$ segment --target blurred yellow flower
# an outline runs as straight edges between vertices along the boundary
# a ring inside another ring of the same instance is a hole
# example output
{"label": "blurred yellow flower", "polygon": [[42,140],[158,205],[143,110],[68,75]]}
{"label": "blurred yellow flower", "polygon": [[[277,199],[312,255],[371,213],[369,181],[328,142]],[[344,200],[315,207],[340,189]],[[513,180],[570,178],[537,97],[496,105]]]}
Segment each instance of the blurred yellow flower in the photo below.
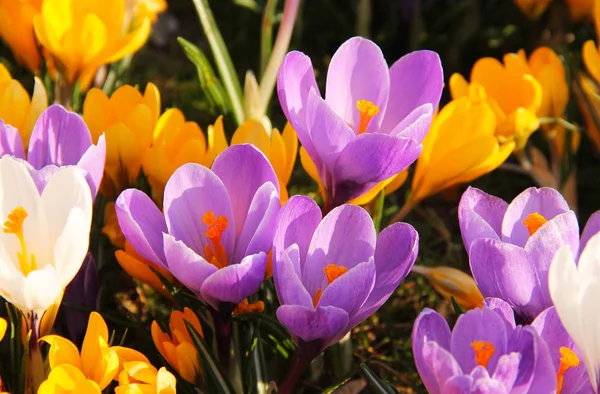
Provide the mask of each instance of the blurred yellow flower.
{"label": "blurred yellow flower", "polygon": [[75,345],[67,339],[56,335],[50,335],[40,338],[50,345],[47,358],[51,371],[49,378],[40,386],[40,390],[44,389],[43,393],[62,392],[57,388],[62,388],[70,392],[77,393],[89,391],[77,391],[81,388],[95,388],[99,390],[90,392],[98,392],[106,388],[116,375],[119,370],[119,358],[114,349],[110,347],[108,343],[109,337],[108,328],[102,317],[97,312],[91,312],[87,329],[80,353]]}
{"label": "blurred yellow flower", "polygon": [[82,90],[88,88],[99,67],[119,60],[139,50],[145,43],[150,33],[150,19],[146,17],[140,24],[130,31],[124,29],[125,7],[125,0],[43,0],[40,12],[33,17],[33,24],[36,36],[40,44],[56,61],[59,70],[69,84],[73,85],[78,81]]}
{"label": "blurred yellow flower", "polygon": [[584,20],[591,20],[594,15],[594,6],[595,0],[565,0],[568,7],[570,16],[573,21],[578,22]]}
{"label": "blurred yellow flower", "polygon": [[7,329],[7,322],[5,319],[1,318],[0,319],[0,341],[3,339]]}
{"label": "blurred yellow flower", "polygon": [[504,143],[499,142],[495,135],[497,127],[496,116],[486,95],[485,89],[477,83],[471,83],[466,91],[468,95],[452,101],[443,108],[434,118],[429,132],[423,142],[423,151],[417,162],[412,185],[412,191],[408,205],[413,205],[425,198],[451,186],[469,182],[495,169],[506,160],[514,148],[515,143],[511,141]]}
{"label": "blurred yellow flower", "polygon": [[[485,98],[496,117],[496,135],[501,143],[515,141],[515,150],[519,151],[523,150],[529,137],[539,126],[537,113],[542,104],[542,88],[538,82],[531,73],[529,66],[523,58],[517,54],[511,53],[504,56],[504,64],[493,58],[482,58],[475,63],[471,73],[470,84],[476,83],[480,86],[476,90],[483,88],[485,92]],[[450,91],[453,99],[469,96],[469,83],[459,74],[453,74],[450,79]]]}
{"label": "blurred yellow flower", "polygon": [[0,63],[0,119],[18,129],[22,138],[23,146],[26,150],[34,126],[39,116],[48,107],[48,98],[43,84],[39,78],[35,77],[35,84],[33,94],[31,97],[19,82],[15,80],[4,66]]}
{"label": "blurred yellow flower", "polygon": [[149,363],[138,361],[132,361],[123,363],[123,370],[119,375],[118,381],[120,385],[115,388],[115,394],[170,394],[176,394],[176,377],[163,367],[158,370]]}
{"label": "blurred yellow flower", "polygon": [[114,92],[110,98],[101,90],[96,88],[92,89],[88,92],[83,105],[83,118],[90,130],[93,139],[96,144],[100,134],[105,133],[106,143],[106,156],[105,173],[101,189],[104,195],[110,199],[114,199],[123,190],[132,184],[138,176],[142,163],[143,157],[152,144],[153,135],[160,113],[160,93],[154,84],[148,83],[143,95],[136,89],[129,85],[122,86]]}
{"label": "blurred yellow flower", "polygon": [[130,20],[133,26],[139,25],[146,17],[153,23],[155,22],[159,14],[167,10],[167,4],[166,0],[126,0],[126,19]]}
{"label": "blurred yellow flower", "polygon": [[277,128],[272,129],[270,136],[262,122],[250,119],[239,126],[232,137],[231,145],[249,143],[255,146],[263,152],[273,167],[278,178],[281,195],[281,201],[283,205],[288,198],[287,185],[291,176],[298,152],[298,139],[295,131],[288,122],[281,134]]}
{"label": "blurred yellow flower", "polygon": [[158,323],[154,320],[151,327],[151,332],[154,343],[159,352],[170,365],[182,378],[191,383],[196,383],[198,377],[201,373],[199,355],[186,326],[185,321],[192,325],[199,335],[203,335],[202,328],[198,319],[192,310],[186,307],[183,311],[173,311],[171,315],[169,327],[170,331],[170,335],[162,331]]}
{"label": "blurred yellow flower", "polygon": [[528,18],[537,19],[545,11],[552,1],[553,0],[514,0],[514,2]]}
{"label": "blurred yellow flower", "polygon": [[214,127],[209,127],[208,138],[208,144],[201,129],[196,122],[186,120],[183,113],[179,109],[173,108],[162,114],[157,123],[153,135],[152,146],[146,152],[143,159],[143,170],[152,188],[152,196],[157,203],[162,203],[162,197],[166,183],[176,169],[187,163],[198,163],[210,168],[215,157],[227,147],[226,141],[222,124],[222,116],[217,121]]}
{"label": "blurred yellow flower", "polygon": [[583,73],[580,73],[578,79],[581,89],[575,90],[577,102],[583,116],[585,124],[585,131],[594,144],[597,151],[600,151],[600,131],[598,127],[600,123],[600,91],[596,82]]}
{"label": "blurred yellow flower", "polygon": [[469,275],[458,269],[446,266],[430,267],[415,265],[413,267],[412,272],[418,273],[424,276],[428,279],[435,290],[448,300],[453,297],[460,307],[465,310],[482,307],[484,299],[473,278]]}
{"label": "blurred yellow flower", "polygon": [[40,12],[42,0],[0,0],[0,37],[7,43],[16,59],[19,63],[25,66],[34,73],[38,73],[40,66],[40,55],[33,27],[33,20],[35,15]]}
{"label": "blurred yellow flower", "polygon": [[[568,6],[570,19],[576,22],[586,19],[591,19],[593,14],[594,0],[565,0],[566,5]],[[514,0],[515,3],[525,15],[532,19],[537,19],[543,14],[551,3],[553,0]]]}

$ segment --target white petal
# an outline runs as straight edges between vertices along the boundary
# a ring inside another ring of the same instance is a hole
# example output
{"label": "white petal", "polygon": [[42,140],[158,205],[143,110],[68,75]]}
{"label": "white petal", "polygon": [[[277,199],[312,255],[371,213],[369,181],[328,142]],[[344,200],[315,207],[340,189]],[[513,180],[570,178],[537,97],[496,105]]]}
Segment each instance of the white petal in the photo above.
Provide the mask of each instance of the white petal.
{"label": "white petal", "polygon": [[60,169],[49,181],[42,194],[42,201],[48,221],[49,236],[54,248],[54,264],[59,278],[63,286],[67,285],[79,270],[88,250],[92,213],[92,200],[90,188],[81,171],[74,167]]}
{"label": "white petal", "polygon": [[33,271],[26,277],[20,274],[2,281],[2,291],[3,295],[6,299],[24,312],[33,311],[39,312],[44,311],[57,300],[64,288],[59,284],[57,276],[53,267],[48,264],[44,269]]}

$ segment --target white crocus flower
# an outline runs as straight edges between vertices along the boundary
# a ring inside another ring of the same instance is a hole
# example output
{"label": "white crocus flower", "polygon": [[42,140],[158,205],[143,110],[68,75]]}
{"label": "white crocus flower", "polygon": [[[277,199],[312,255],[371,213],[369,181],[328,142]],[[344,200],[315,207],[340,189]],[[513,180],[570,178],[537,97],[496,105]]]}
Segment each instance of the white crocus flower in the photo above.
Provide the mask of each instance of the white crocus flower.
{"label": "white crocus flower", "polygon": [[4,223],[0,236],[0,295],[21,310],[27,318],[29,327],[36,335],[44,312],[60,303],[65,288],[79,270],[88,250],[89,238],[92,214],[92,199],[90,189],[81,170],[75,167],[60,168],[51,178],[40,195],[32,177],[24,163],[9,156],[5,156],[0,159],[0,223]]}
{"label": "white crocus flower", "polygon": [[594,391],[598,392],[600,373],[600,233],[590,238],[579,258],[578,264],[568,245],[563,247],[555,255],[549,269],[549,286],[551,297],[561,321],[567,331],[583,354],[589,377]]}

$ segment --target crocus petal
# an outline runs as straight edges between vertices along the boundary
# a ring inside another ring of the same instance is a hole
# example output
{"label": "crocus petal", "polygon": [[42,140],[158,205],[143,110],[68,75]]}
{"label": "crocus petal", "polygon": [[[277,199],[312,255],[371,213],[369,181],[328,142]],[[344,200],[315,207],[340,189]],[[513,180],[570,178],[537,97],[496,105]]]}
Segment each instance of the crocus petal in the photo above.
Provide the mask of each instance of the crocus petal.
{"label": "crocus petal", "polygon": [[450,342],[451,334],[449,326],[446,320],[440,315],[432,309],[425,308],[419,315],[415,321],[412,334],[412,341],[413,353],[416,367],[423,382],[429,393],[435,394],[442,393],[443,387],[439,384],[434,370],[428,359],[424,357],[423,350],[426,342],[435,342],[442,348],[448,351],[450,350]]}
{"label": "crocus petal", "polygon": [[205,245],[212,245],[206,236],[207,226],[202,219],[207,212],[213,212],[216,217],[225,216],[228,221],[228,227],[223,231],[221,242],[230,261],[233,257],[234,245],[234,230],[237,218],[234,217],[229,195],[220,178],[207,168],[199,164],[189,163],[178,168],[173,174],[165,186],[164,199],[164,208],[166,223],[170,233],[177,239],[182,241],[199,255],[205,255]]}
{"label": "crocus petal", "polygon": [[373,313],[385,302],[396,289],[400,283],[408,274],[412,268],[417,257],[419,240],[417,231],[410,225],[405,223],[394,223],[382,231],[377,238],[376,248],[374,257],[376,269],[376,279],[374,287],[369,297],[358,313],[352,317],[351,325],[357,324]]}
{"label": "crocus petal", "polygon": [[505,390],[501,392],[510,392],[515,381],[517,377],[519,369],[519,365],[521,357],[519,353],[511,353],[509,354],[502,355],[499,359],[494,372],[492,378],[503,385]]}
{"label": "crocus petal", "polygon": [[273,262],[273,276],[279,300],[282,305],[287,304],[298,305],[306,307],[313,307],[313,302],[312,298],[300,280],[301,271],[300,270],[300,254],[298,245],[294,244],[284,251],[281,259]]}
{"label": "crocus petal", "polygon": [[591,237],[600,232],[600,210],[591,215],[586,224],[583,230],[579,244],[579,248],[578,255],[580,255],[585,248],[587,243]]}
{"label": "crocus petal", "polygon": [[[59,171],[62,168],[54,165],[49,165],[45,166],[39,170],[37,170],[30,165],[26,162],[23,164],[27,163],[27,167],[29,172],[32,177],[39,192],[41,194],[49,181],[55,173]],[[83,172],[85,170],[80,170]]]}
{"label": "crocus petal", "polygon": [[183,284],[198,295],[200,295],[200,289],[206,279],[211,275],[218,271],[217,267],[209,263],[201,256],[196,253],[182,242],[177,240],[172,236],[168,234],[163,234],[164,251],[170,272]]}
{"label": "crocus petal", "polygon": [[518,375],[513,387],[514,392],[544,392],[548,393],[555,392],[556,388],[556,379],[548,379],[549,376],[555,376],[556,371],[553,365],[546,343],[540,338],[532,327],[528,326],[517,326],[509,338],[507,351],[520,353],[521,357]]}
{"label": "crocus petal", "polygon": [[523,247],[529,238],[528,228],[522,223],[530,214],[538,213],[548,220],[550,220],[558,215],[569,211],[570,209],[567,203],[560,193],[554,189],[550,188],[540,188],[530,187],[517,196],[509,205],[506,211],[502,225],[502,239],[507,242]]}
{"label": "crocus petal", "polygon": [[515,321],[514,312],[511,306],[506,302],[500,298],[494,297],[489,297],[484,299],[484,306],[488,308],[493,310],[505,319],[509,330],[514,328],[516,325]]}
{"label": "crocus petal", "polygon": [[469,187],[463,194],[459,203],[458,214],[461,232],[465,248],[469,252],[470,246],[475,239],[480,238],[486,238],[499,239],[502,227],[502,221],[508,205],[505,201],[475,188]]}
{"label": "crocus petal", "polygon": [[87,173],[86,178],[92,192],[92,196],[95,197],[100,186],[104,172],[106,153],[106,143],[104,135],[101,135],[98,141],[97,145],[91,145],[83,155],[77,164],[77,166],[84,169]]}
{"label": "crocus petal", "polygon": [[129,189],[120,194],[116,202],[115,207],[120,228],[127,240],[140,255],[154,263],[167,269],[167,264],[163,248],[163,233],[168,233],[164,216],[148,195],[136,189]]}
{"label": "crocus petal", "polygon": [[0,121],[0,156],[7,155],[11,155],[24,160],[25,156],[21,136],[18,130],[14,127],[8,124],[5,124],[1,118]]}
{"label": "crocus petal", "polygon": [[273,246],[273,256],[275,261],[282,261],[284,252],[287,248],[293,244],[298,246],[300,256],[299,259],[301,265],[306,260],[309,247],[312,237],[318,226],[322,217],[320,209],[314,200],[309,197],[297,195],[291,197],[280,211],[277,224],[277,228],[274,239]]}
{"label": "crocus petal", "polygon": [[435,111],[433,106],[427,103],[416,108],[397,124],[395,128],[390,131],[387,134],[394,137],[401,137],[414,140],[419,143],[422,143],[431,126],[433,116]]}
{"label": "crocus petal", "polygon": [[375,116],[366,131],[377,131],[382,121],[388,98],[390,83],[390,76],[387,64],[379,47],[371,41],[361,37],[353,37],[342,44],[332,57],[327,73],[326,90],[326,100],[332,110],[356,131],[360,123],[360,113],[356,106],[358,100],[368,100],[379,108],[380,114]]}
{"label": "crocus petal", "polygon": [[229,302],[234,304],[238,304],[245,298],[255,293],[259,288],[265,276],[265,272],[268,256],[262,252],[254,255],[247,256],[238,264],[233,264],[220,269],[215,273],[205,280],[201,288],[201,294],[203,299],[217,310],[219,302]]}
{"label": "crocus petal", "polygon": [[[441,391],[445,394],[460,394],[471,393],[471,388],[473,384],[473,378],[468,375],[456,375],[446,381]],[[431,393],[440,393],[440,391],[433,392],[429,391]]]}
{"label": "crocus petal", "polygon": [[241,144],[232,146],[219,155],[215,160],[212,167],[212,171],[219,177],[229,194],[235,220],[235,234],[237,239],[244,227],[251,204],[259,188],[266,182],[271,182],[279,194],[279,183],[276,175],[268,160],[263,153],[253,146],[249,144]]}
{"label": "crocus petal", "polygon": [[393,64],[390,69],[390,89],[386,112],[381,125],[382,132],[391,131],[415,109],[425,104],[430,104],[433,109],[437,108],[443,88],[443,72],[440,58],[436,52],[425,50],[412,52],[402,57]]}
{"label": "crocus petal", "polygon": [[415,140],[389,136],[381,133],[363,133],[348,144],[340,154],[335,164],[333,172],[334,192],[334,204],[338,205],[362,194],[377,182],[382,181],[402,171],[415,161],[421,152],[422,148]]}
{"label": "crocus petal", "polygon": [[349,269],[360,263],[367,261],[373,256],[376,242],[376,235],[372,220],[368,214],[363,208],[352,205],[344,205],[334,209],[323,219],[314,233],[309,249],[304,268],[302,280],[310,294],[315,294],[318,288],[324,289],[327,284],[327,279],[323,270],[328,264],[342,265]]}
{"label": "crocus petal", "polygon": [[349,320],[347,312],[341,309],[331,306],[320,306],[316,308],[297,305],[283,305],[278,308],[276,312],[277,317],[284,326],[286,326],[292,335],[300,338],[306,342],[319,339],[326,340],[335,336],[341,331],[345,329]]}
{"label": "crocus petal", "polygon": [[35,168],[39,169],[48,164],[63,165],[76,165],[92,143],[91,135],[84,121],[78,114],[68,111],[59,105],[52,105],[41,114],[34,127],[29,144],[28,155],[28,160]]}
{"label": "crocus petal", "polygon": [[61,283],[56,271],[53,266],[48,265],[41,269],[35,270],[31,272],[25,277],[21,274],[13,276],[3,276],[3,279],[0,290],[2,297],[23,311],[34,311],[40,314],[51,306],[61,295],[64,289]]}
{"label": "crocus petal", "polygon": [[505,394],[508,392],[502,382],[500,382],[490,378],[483,378],[477,380],[474,384],[471,392],[474,394]]}
{"label": "crocus petal", "polygon": [[532,319],[539,313],[551,305],[550,297],[545,296],[541,284],[541,280],[536,269],[535,264],[530,258],[528,253],[523,249],[513,245],[492,239],[477,239],[472,243],[469,258],[471,270],[474,278],[484,297],[498,297],[509,303],[519,315]]}
{"label": "crocus petal", "polygon": [[444,387],[444,389],[439,391],[431,390],[427,387],[430,393],[446,393],[445,382],[455,376],[463,374],[463,372],[460,366],[450,352],[442,347],[437,343],[433,341],[425,341],[422,350],[422,356],[424,360],[431,369],[432,374],[437,381],[437,387]]}

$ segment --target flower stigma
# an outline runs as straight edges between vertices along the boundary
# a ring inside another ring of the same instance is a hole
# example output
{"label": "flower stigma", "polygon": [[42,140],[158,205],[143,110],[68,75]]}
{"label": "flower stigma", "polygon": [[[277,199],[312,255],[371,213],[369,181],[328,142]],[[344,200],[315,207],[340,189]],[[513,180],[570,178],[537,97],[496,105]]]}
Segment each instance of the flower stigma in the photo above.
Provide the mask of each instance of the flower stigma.
{"label": "flower stigma", "polygon": [[212,247],[208,244],[205,245],[205,254],[206,260],[215,266],[220,269],[228,265],[228,261],[226,252],[221,242],[222,233],[228,228],[228,220],[226,216],[220,215],[217,217],[213,211],[208,211],[203,215],[202,220],[208,227],[205,234],[211,243]]}
{"label": "flower stigma", "polygon": [[[347,268],[341,265],[329,264],[323,270],[327,278],[328,285],[335,281],[337,279],[344,274],[348,272]],[[313,306],[316,307],[323,293],[323,291],[320,287],[315,294],[313,301]]]}
{"label": "flower stigma", "polygon": [[495,353],[495,349],[493,345],[489,342],[485,341],[473,341],[471,344],[475,353],[475,360],[477,364],[486,368],[490,360]]}
{"label": "flower stigma", "polygon": [[530,213],[524,221],[523,219],[523,223],[527,228],[530,236],[531,236],[541,227],[548,221],[546,218],[537,212],[531,214]]}
{"label": "flower stigma", "polygon": [[9,213],[7,219],[4,223],[3,228],[3,232],[9,234],[14,234],[20,242],[21,252],[17,252],[17,256],[19,261],[20,269],[24,276],[26,276],[31,272],[38,269],[35,255],[31,254],[31,259],[27,252],[27,247],[23,232],[23,224],[28,215],[27,211],[23,207],[18,206]]}
{"label": "flower stigma", "polygon": [[560,347],[560,355],[561,353],[560,364],[558,370],[556,374],[557,378],[557,389],[556,393],[559,394],[561,393],[564,380],[564,375],[569,368],[578,366],[580,362],[576,354],[570,349],[566,347]]}
{"label": "flower stigma", "polygon": [[355,103],[360,113],[360,121],[358,130],[357,134],[361,134],[367,131],[368,126],[373,117],[379,113],[379,107],[370,101],[366,100],[359,100]]}

